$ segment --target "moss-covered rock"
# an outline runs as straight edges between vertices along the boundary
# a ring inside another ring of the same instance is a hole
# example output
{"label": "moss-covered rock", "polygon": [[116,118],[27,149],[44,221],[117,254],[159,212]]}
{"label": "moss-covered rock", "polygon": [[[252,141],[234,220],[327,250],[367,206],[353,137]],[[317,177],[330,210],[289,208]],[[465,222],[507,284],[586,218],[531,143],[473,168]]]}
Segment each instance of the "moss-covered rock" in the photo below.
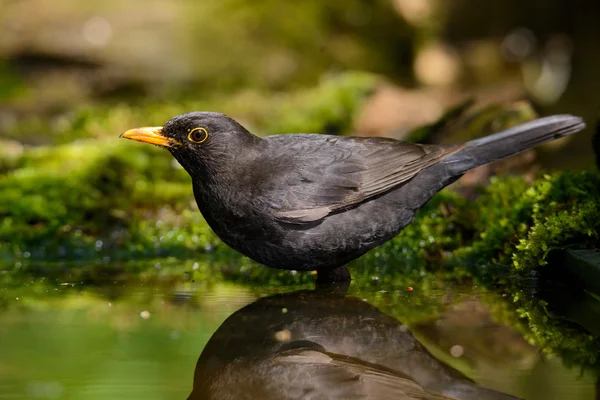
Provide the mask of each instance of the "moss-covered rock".
{"label": "moss-covered rock", "polygon": [[571,246],[586,248],[592,248],[600,244],[600,175],[596,172],[584,172],[578,173],[564,172],[553,176],[545,176],[535,185],[527,189],[523,196],[528,202],[532,202],[532,223],[526,237],[520,240],[513,258],[514,265],[518,268],[530,268],[547,263],[547,257],[550,251]]}
{"label": "moss-covered rock", "polygon": [[[104,141],[88,140],[55,147],[30,149],[19,158],[17,167],[0,177],[0,240],[3,259],[26,258],[48,259],[81,258],[101,258],[119,250],[154,254],[164,240],[165,235],[174,235],[171,246],[177,245],[178,250],[190,241],[202,248],[216,240],[197,213],[185,212],[191,208],[191,190],[189,177],[172,159],[169,154],[148,146],[138,146],[122,141]],[[175,228],[186,225],[186,235]]]}

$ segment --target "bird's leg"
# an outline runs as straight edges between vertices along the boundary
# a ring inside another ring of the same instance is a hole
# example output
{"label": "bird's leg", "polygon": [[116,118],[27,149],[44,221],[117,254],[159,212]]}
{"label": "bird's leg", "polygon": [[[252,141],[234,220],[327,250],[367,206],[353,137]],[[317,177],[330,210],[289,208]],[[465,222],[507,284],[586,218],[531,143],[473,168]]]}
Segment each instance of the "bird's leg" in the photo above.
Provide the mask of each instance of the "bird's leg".
{"label": "bird's leg", "polygon": [[351,279],[350,273],[345,266],[341,266],[334,269],[321,270],[317,270],[317,284],[327,284],[343,282],[349,282]]}

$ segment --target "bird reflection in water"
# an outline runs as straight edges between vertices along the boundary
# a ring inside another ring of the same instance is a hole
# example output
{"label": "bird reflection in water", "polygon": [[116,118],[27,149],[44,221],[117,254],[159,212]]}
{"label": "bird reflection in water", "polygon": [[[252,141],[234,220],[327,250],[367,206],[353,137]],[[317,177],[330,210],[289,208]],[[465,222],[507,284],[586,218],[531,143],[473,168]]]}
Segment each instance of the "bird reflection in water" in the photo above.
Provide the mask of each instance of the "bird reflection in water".
{"label": "bird reflection in water", "polygon": [[358,298],[343,295],[345,289],[334,292],[330,290],[302,291],[262,298],[231,315],[212,336],[203,351],[196,365],[193,390],[188,400],[230,399],[275,400],[296,399],[318,400],[337,399],[341,400],[366,399],[418,399],[505,400],[517,398],[478,386],[456,370],[437,360],[415,338],[405,325]]}

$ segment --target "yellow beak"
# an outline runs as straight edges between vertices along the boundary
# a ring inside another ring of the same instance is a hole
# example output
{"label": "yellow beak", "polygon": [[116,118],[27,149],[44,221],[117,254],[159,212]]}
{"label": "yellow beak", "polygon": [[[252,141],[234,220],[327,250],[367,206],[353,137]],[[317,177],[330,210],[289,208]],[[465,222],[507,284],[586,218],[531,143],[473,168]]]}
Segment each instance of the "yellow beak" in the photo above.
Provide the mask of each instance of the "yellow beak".
{"label": "yellow beak", "polygon": [[129,130],[121,134],[120,137],[136,141],[148,143],[153,144],[164,147],[172,147],[176,145],[181,145],[181,143],[174,139],[166,137],[162,133],[162,127],[144,127],[142,128],[137,128]]}

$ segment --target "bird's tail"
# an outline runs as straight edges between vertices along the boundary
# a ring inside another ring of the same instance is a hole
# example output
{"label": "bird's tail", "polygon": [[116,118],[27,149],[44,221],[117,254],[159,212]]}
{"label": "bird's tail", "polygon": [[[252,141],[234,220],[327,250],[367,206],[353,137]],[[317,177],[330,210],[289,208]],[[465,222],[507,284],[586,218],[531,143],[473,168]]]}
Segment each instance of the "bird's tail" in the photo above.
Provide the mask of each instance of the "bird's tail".
{"label": "bird's tail", "polygon": [[567,115],[556,115],[535,120],[492,135],[470,141],[457,151],[451,154],[439,162],[425,169],[418,174],[418,179],[413,179],[395,191],[406,208],[418,209],[436,193],[444,187],[455,181],[468,171],[472,169],[520,152],[549,141],[575,133],[585,127],[583,120],[579,117]]}
{"label": "bird's tail", "polygon": [[583,129],[586,125],[580,117],[568,115],[555,115],[528,122],[501,132],[467,142],[462,149],[444,159],[439,163],[444,165],[452,175],[459,176],[471,169],[506,157],[526,150],[549,141],[570,135]]}

